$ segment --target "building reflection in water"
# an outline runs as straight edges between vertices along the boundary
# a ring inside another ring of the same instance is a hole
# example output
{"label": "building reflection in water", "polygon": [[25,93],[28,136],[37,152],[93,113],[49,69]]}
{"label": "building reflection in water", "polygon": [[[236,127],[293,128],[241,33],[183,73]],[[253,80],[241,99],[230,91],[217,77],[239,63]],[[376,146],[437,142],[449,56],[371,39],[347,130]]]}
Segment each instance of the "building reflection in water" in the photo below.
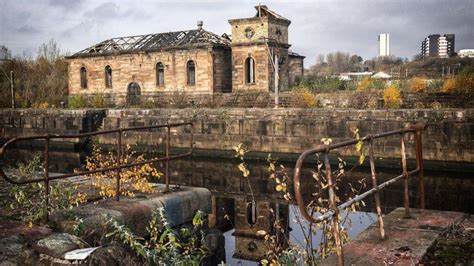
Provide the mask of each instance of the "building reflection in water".
{"label": "building reflection in water", "polygon": [[[291,206],[282,198],[282,194],[276,191],[274,181],[270,179],[266,164],[259,162],[249,162],[250,178],[243,178],[237,167],[239,162],[235,160],[225,160],[194,158],[174,161],[170,165],[172,183],[189,186],[205,187],[211,191],[212,199],[212,211],[209,217],[209,225],[225,232],[227,259],[238,259],[259,261],[267,250],[263,238],[257,236],[256,231],[263,230],[270,233],[275,232],[274,222],[277,218],[286,229],[284,234],[279,236],[279,243],[286,246],[288,237],[291,242],[303,240],[301,229],[294,223],[296,206]],[[425,172],[426,208],[431,209],[458,211],[470,213],[474,213],[474,179],[468,178],[470,174],[438,173]],[[51,172],[70,172],[84,163],[85,155],[73,152],[51,151]],[[384,213],[388,213],[395,208],[403,205],[403,182],[399,182],[380,192],[380,196]],[[350,236],[356,235],[374,221],[372,201],[369,197],[363,210],[368,213],[358,213],[352,217],[355,228],[349,232]],[[302,196],[308,203],[314,190],[309,167],[302,170],[307,174],[301,179]],[[348,182],[356,185],[356,181],[369,176],[369,169],[363,169],[359,172],[354,172],[349,176],[345,177],[339,189],[339,193],[349,190]],[[28,161],[34,153],[30,150],[9,150],[6,156],[14,161]],[[410,201],[414,207],[417,200],[417,179],[413,177],[410,181]],[[400,173],[389,171],[377,172],[380,183]],[[287,171],[290,176],[293,172],[292,164],[287,164]],[[163,164],[159,163],[157,167],[163,170]],[[289,237],[288,230],[293,230]],[[294,187],[290,183],[289,188]],[[245,264],[250,265],[247,260]]]}

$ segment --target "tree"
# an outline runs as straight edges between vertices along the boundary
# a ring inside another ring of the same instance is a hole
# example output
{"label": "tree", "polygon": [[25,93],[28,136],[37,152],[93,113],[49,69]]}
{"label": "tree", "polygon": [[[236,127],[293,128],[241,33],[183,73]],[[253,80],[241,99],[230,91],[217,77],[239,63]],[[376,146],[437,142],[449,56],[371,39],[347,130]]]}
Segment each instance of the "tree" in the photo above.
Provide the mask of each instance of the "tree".
{"label": "tree", "polygon": [[357,55],[352,55],[350,59],[350,64],[353,65],[359,64],[363,62],[363,58],[361,56]]}
{"label": "tree", "polygon": [[59,45],[58,45],[54,39],[50,39],[48,43],[42,43],[39,48],[38,51],[38,59],[41,58],[45,59],[49,62],[53,62],[60,58],[61,53]]}
{"label": "tree", "polygon": [[11,59],[11,52],[6,46],[2,45],[0,47],[0,59]]}

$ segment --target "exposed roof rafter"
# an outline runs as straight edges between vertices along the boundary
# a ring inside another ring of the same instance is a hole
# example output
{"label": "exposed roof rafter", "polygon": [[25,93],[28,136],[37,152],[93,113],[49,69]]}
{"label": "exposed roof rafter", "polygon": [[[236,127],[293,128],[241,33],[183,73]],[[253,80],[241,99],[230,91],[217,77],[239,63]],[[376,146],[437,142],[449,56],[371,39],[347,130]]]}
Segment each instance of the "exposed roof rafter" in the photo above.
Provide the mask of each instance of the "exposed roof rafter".
{"label": "exposed roof rafter", "polygon": [[114,38],[106,40],[76,53],[69,57],[70,58],[103,55],[118,53],[122,53],[177,48],[189,48],[205,46],[219,46],[230,47],[230,41],[229,39],[201,29],[192,30],[172,32],[132,36]]}

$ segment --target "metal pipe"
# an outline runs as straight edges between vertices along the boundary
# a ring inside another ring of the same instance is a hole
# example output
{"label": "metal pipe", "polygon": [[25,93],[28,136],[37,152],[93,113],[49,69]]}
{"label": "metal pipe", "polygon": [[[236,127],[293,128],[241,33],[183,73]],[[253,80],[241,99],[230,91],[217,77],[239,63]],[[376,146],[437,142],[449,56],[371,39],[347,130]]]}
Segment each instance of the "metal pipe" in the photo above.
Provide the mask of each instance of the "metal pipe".
{"label": "metal pipe", "polygon": [[[4,143],[0,150],[0,157],[4,155],[7,147],[18,141],[33,140],[51,139],[60,138],[78,138],[88,136],[93,136],[114,133],[118,133],[124,131],[123,129],[118,129],[112,130],[70,135],[44,135],[24,137],[19,137],[13,138]],[[136,166],[168,160],[168,157],[162,157],[139,162],[115,166],[88,171],[84,171],[66,174],[58,175],[49,178],[49,181],[54,180],[77,176],[87,175],[119,170]],[[169,160],[172,160],[186,157],[192,155],[193,147],[193,123],[175,123],[173,124],[169,124],[170,127],[174,127],[190,125],[192,129],[190,138],[191,146],[188,152],[181,154],[169,156]],[[27,180],[16,180],[8,177],[0,166],[0,177],[5,179],[9,183],[20,185],[40,182],[44,182],[46,178]],[[156,125],[158,126],[138,127],[139,130],[165,127],[168,125]],[[127,131],[130,131],[134,128],[126,128]]]}
{"label": "metal pipe", "polygon": [[[120,129],[118,132],[117,151],[117,155],[116,162],[117,166],[120,166],[121,164],[121,156],[122,138],[122,132]],[[115,197],[116,201],[119,201],[120,199],[120,185],[121,187],[120,180],[121,170],[122,169],[118,168],[116,174],[116,193]]]}
{"label": "metal pipe", "polygon": [[329,198],[329,208],[335,213],[332,217],[332,225],[335,239],[336,251],[338,258],[338,265],[340,266],[344,265],[343,257],[342,242],[339,230],[338,211],[336,204],[336,198],[333,180],[332,179],[332,172],[328,155],[328,150],[324,154],[324,160],[327,180],[328,184]]}
{"label": "metal pipe", "polygon": [[409,186],[407,170],[406,154],[405,149],[405,143],[404,134],[400,134],[401,152],[402,173],[404,177],[404,200],[405,214],[405,218],[409,218],[410,216],[409,203]]}
{"label": "metal pipe", "polygon": [[49,220],[49,196],[50,192],[49,187],[49,138],[47,135],[45,145],[45,151],[44,170],[44,175],[45,195],[45,219],[47,223]]}
{"label": "metal pipe", "polygon": [[15,101],[15,97],[14,80],[14,71],[12,71],[14,70],[10,71],[10,86],[12,98],[11,100],[12,108],[14,109],[16,106]]}
{"label": "metal pipe", "polygon": [[[368,196],[373,195],[376,191],[375,187],[361,194],[356,196],[352,199],[338,206],[338,210],[341,211],[351,206],[357,202],[361,201]],[[311,219],[312,220],[307,220],[312,223],[316,223],[329,219],[333,214],[334,216],[334,212],[330,211],[328,211],[328,212],[313,219],[310,215]],[[377,186],[378,190],[381,190],[390,185],[398,181],[405,176],[401,175],[400,175],[383,183]],[[414,169],[416,170],[409,171],[408,174],[409,176],[418,172],[418,169]]]}
{"label": "metal pipe", "polygon": [[377,184],[375,165],[373,151],[373,142],[372,138],[369,142],[369,157],[370,161],[371,175],[373,187],[375,189],[374,198],[376,206],[376,212],[377,212],[379,228],[380,232],[380,236],[382,240],[385,239],[385,235],[384,224],[382,216],[381,203],[380,205],[379,190]]}
{"label": "metal pipe", "polygon": [[170,127],[167,127],[167,134],[166,147],[166,151],[165,170],[165,192],[169,192],[169,169],[170,151]]}
{"label": "metal pipe", "polygon": [[424,169],[423,160],[422,143],[422,139],[421,130],[418,129],[415,134],[416,150],[416,156],[417,166],[420,170],[418,173],[419,182],[418,186],[419,196],[419,207],[422,209],[426,208],[425,207],[425,198],[424,177]]}

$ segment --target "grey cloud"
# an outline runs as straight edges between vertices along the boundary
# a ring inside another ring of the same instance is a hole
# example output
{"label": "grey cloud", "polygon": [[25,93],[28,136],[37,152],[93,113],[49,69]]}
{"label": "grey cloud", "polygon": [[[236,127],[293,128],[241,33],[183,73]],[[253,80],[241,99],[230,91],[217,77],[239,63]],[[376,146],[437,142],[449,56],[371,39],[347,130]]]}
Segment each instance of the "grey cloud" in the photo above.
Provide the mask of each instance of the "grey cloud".
{"label": "grey cloud", "polygon": [[[65,50],[76,52],[102,40],[113,37],[189,29],[196,27],[196,20],[203,20],[205,29],[219,34],[231,32],[228,19],[253,16],[255,1],[177,1],[125,0],[112,2],[107,0],[81,0],[67,1],[55,0],[28,2],[24,0],[0,1],[0,44],[4,43],[17,54],[21,54],[23,50],[35,50],[40,43],[54,37]],[[380,32],[387,32],[391,34],[391,52],[398,56],[410,58],[419,52],[420,43],[425,36],[432,33],[456,33],[456,48],[474,48],[473,18],[474,8],[474,1],[470,0],[447,1],[437,0],[394,1],[390,0],[306,1],[286,1],[282,0],[265,3],[272,9],[291,20],[290,35],[291,49],[307,56],[306,65],[314,63],[316,56],[339,50],[358,54],[367,59],[374,57],[377,53],[377,37]]]}

